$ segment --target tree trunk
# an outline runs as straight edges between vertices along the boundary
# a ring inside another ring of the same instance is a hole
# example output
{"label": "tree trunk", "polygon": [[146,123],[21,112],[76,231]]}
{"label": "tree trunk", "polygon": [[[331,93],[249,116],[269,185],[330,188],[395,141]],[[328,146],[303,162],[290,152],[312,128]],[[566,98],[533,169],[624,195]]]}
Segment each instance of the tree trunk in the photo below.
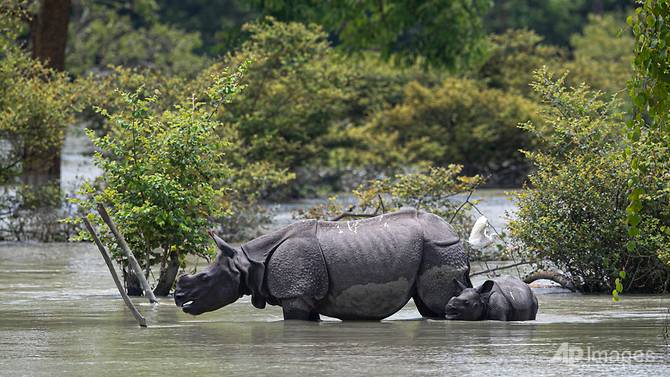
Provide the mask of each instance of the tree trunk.
{"label": "tree trunk", "polygon": [[33,58],[41,61],[47,66],[60,71],[64,71],[65,61],[65,51],[67,39],[69,18],[71,4],[71,0],[42,0],[38,14],[34,18],[31,25],[31,32],[32,52]]}
{"label": "tree trunk", "polygon": [[167,296],[170,292],[173,286],[178,272],[179,266],[179,259],[177,253],[172,252],[170,256],[168,263],[164,266],[162,266],[160,273],[159,280],[154,290],[154,294],[157,296]]}
{"label": "tree trunk", "polygon": [[[32,58],[39,60],[49,67],[62,72],[65,66],[65,50],[67,41],[69,17],[71,5],[71,0],[42,0],[38,13],[33,19],[31,23],[30,37],[32,45]],[[37,154],[31,153],[29,149],[24,153],[22,183],[35,186],[50,182],[59,182],[61,173],[61,145],[54,145],[45,152]]]}
{"label": "tree trunk", "polygon": [[142,286],[138,278],[135,274],[131,269],[125,270],[125,268],[123,272],[124,276],[124,279],[126,283],[126,291],[129,296],[139,297],[143,295],[143,291]]}

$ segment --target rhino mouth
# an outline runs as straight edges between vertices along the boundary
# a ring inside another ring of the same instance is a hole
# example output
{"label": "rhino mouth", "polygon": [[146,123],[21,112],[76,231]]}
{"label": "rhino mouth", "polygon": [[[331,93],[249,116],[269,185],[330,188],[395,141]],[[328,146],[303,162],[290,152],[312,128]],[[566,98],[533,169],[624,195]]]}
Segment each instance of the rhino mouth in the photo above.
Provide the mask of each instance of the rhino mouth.
{"label": "rhino mouth", "polygon": [[451,320],[460,319],[461,315],[460,311],[456,308],[454,306],[448,305],[446,308],[446,318]]}
{"label": "rhino mouth", "polygon": [[182,293],[178,293],[176,294],[175,295],[175,304],[180,308],[186,313],[191,314],[197,314],[196,311],[195,301],[192,299],[188,299],[187,296]]}
{"label": "rhino mouth", "polygon": [[201,314],[206,310],[202,310],[202,308],[198,307],[194,301],[190,300],[180,305],[180,307],[184,313],[185,313],[193,315],[197,315]]}

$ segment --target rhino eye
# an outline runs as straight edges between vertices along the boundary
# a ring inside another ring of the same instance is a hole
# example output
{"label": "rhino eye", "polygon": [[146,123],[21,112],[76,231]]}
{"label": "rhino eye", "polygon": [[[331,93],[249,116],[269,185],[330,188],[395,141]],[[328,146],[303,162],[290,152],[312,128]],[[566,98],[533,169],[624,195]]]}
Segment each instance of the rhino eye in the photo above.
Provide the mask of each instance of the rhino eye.
{"label": "rhino eye", "polygon": [[207,281],[209,280],[209,276],[207,274],[203,274],[202,276],[201,274],[201,280],[203,281]]}
{"label": "rhino eye", "polygon": [[465,300],[465,304],[468,305],[470,304],[470,301],[469,300]]}

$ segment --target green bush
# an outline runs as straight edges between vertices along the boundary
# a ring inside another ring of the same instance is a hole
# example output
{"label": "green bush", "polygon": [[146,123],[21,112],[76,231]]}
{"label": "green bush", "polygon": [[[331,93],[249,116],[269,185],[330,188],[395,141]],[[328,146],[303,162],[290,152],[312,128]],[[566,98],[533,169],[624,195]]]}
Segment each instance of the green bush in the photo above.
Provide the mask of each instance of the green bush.
{"label": "green bush", "polygon": [[[59,181],[46,181],[54,177],[48,169],[55,153],[60,153],[67,128],[72,122],[87,97],[80,94],[85,86],[85,80],[72,80],[62,73],[57,72],[32,59],[23,48],[20,38],[24,26],[23,22],[28,15],[22,3],[10,2],[2,5],[0,16],[0,239],[21,241],[25,240],[58,241],[66,240],[71,230],[68,226],[59,223],[62,196]],[[32,186],[24,185],[21,181],[32,183],[32,178],[41,180],[39,185]]]}
{"label": "green bush", "polygon": [[218,118],[228,124],[234,124],[241,138],[248,146],[245,155],[252,161],[270,161],[293,172],[300,172],[299,179],[304,182],[302,168],[312,169],[326,152],[323,139],[334,122],[343,118],[345,113],[344,100],[346,95],[339,82],[338,63],[321,29],[317,26],[294,23],[286,24],[267,19],[260,22],[245,25],[244,30],[251,35],[237,52],[227,57],[225,63],[217,64],[205,72],[203,78],[221,70],[226,65],[236,65],[249,59],[253,61],[245,79],[248,89],[233,101]]}
{"label": "green bush", "polygon": [[501,184],[518,183],[526,174],[526,164],[518,149],[528,148],[533,144],[529,134],[519,131],[517,126],[520,122],[533,121],[538,122],[539,105],[523,97],[496,89],[489,89],[471,80],[451,77],[445,80],[438,86],[431,88],[414,81],[406,85],[403,102],[393,108],[374,114],[366,131],[372,135],[369,142],[374,143],[376,138],[385,144],[387,135],[394,139],[401,152],[390,151],[398,155],[405,155],[408,163],[426,161],[443,166],[453,163],[463,164],[465,174],[491,175],[490,182]]}
{"label": "green bush", "polygon": [[[87,133],[99,151],[95,156],[96,164],[104,171],[98,185],[86,184],[81,191],[83,198],[74,199],[86,211],[92,211],[96,203],[106,204],[141,265],[148,271],[156,264],[161,265],[156,294],[167,294],[172,286],[178,268],[187,254],[206,256],[211,252],[206,230],[240,215],[244,211],[256,210],[259,198],[271,185],[284,183],[292,176],[266,162],[247,162],[240,153],[242,146],[235,129],[218,122],[212,115],[226,106],[241,89],[242,66],[238,71],[213,77],[214,84],[202,95],[208,101],[198,101],[194,94],[169,110],[162,111],[159,91],[149,97],[143,97],[141,89],[133,93],[120,93],[125,105],[112,114],[101,108],[100,113],[109,119],[112,127],[105,136],[96,136],[92,130]],[[113,246],[112,253],[121,263],[121,253],[106,228],[102,227],[104,240]],[[83,232],[80,238],[88,238]]]}
{"label": "green bush", "polygon": [[533,31],[521,29],[522,30],[508,30],[501,34],[494,34],[489,37],[489,46],[486,57],[476,71],[475,77],[485,83],[490,87],[500,89],[527,96],[532,96],[533,92],[530,86],[533,72],[543,66],[556,66],[565,62],[565,56],[567,52],[560,48],[554,46],[541,43],[543,39]]}
{"label": "green bush", "polygon": [[623,17],[612,14],[601,16],[589,16],[588,21],[581,34],[573,35],[570,40],[573,52],[573,59],[564,66],[570,73],[568,79],[576,85],[580,83],[587,83],[591,88],[602,91],[608,94],[625,94],[626,84],[632,73],[631,65],[633,58],[633,38],[629,31],[624,30]]}
{"label": "green bush", "polygon": [[642,0],[634,15],[628,17],[627,22],[631,27],[635,38],[634,53],[634,74],[629,83],[629,94],[634,105],[633,114],[627,125],[628,129],[627,137],[632,145],[625,150],[631,166],[629,185],[631,192],[628,198],[630,202],[627,208],[630,241],[628,246],[632,253],[651,248],[670,269],[670,131],[668,127],[670,120],[670,63],[668,56],[668,46],[670,46],[670,30],[667,26],[670,21],[670,2],[666,0]]}
{"label": "green bush", "polygon": [[53,150],[60,150],[64,139],[66,129],[73,120],[78,100],[76,94],[78,83],[73,83],[64,75],[47,68],[30,58],[23,51],[3,48],[3,55],[0,61],[0,141],[4,144],[0,156],[0,185],[14,182],[26,166],[30,166],[38,170],[43,161],[52,158]]}
{"label": "green bush", "polygon": [[662,291],[669,278],[668,271],[656,256],[656,250],[663,245],[656,240],[648,239],[646,244],[633,253],[626,252],[627,240],[626,212],[630,166],[624,155],[625,139],[623,115],[617,110],[621,104],[603,99],[602,95],[584,86],[568,89],[564,86],[565,76],[555,80],[545,69],[537,72],[533,86],[544,101],[551,106],[543,115],[551,132],[530,122],[524,127],[540,139],[542,147],[534,152],[525,152],[536,171],[529,176],[529,183],[518,196],[518,212],[509,227],[512,236],[527,254],[527,258],[536,262],[541,266],[554,266],[568,273],[578,288],[587,292],[604,292],[612,289],[621,269],[628,273],[626,284],[631,291]]}
{"label": "green bush", "polygon": [[[74,5],[68,41],[68,52],[66,56],[66,66],[68,71],[78,75],[93,71],[106,70],[108,65],[117,66],[150,68],[169,75],[192,76],[200,72],[206,66],[208,59],[196,53],[202,46],[199,34],[186,32],[158,21],[149,2],[131,4],[132,10],[128,11],[128,4],[97,4],[93,2],[84,1]],[[146,9],[141,9],[143,4]]]}
{"label": "green bush", "polygon": [[354,59],[345,57],[335,52],[328,42],[326,33],[318,26],[298,23],[281,23],[269,17],[261,21],[245,25],[244,30],[250,38],[235,52],[203,73],[199,85],[203,86],[209,76],[229,64],[234,65],[249,59],[253,61],[245,79],[248,89],[236,98],[219,117],[224,123],[236,125],[240,136],[248,146],[246,156],[253,161],[270,161],[297,174],[297,178],[289,189],[289,195],[296,196],[314,195],[323,187],[327,192],[341,188],[340,177],[347,172],[365,166],[366,160],[349,166],[336,158],[338,152],[348,153],[356,148],[356,142],[349,137],[348,130],[364,124],[369,116],[402,100],[404,86],[409,80],[436,81],[436,74],[430,71],[425,72],[417,67],[397,68],[370,54]]}

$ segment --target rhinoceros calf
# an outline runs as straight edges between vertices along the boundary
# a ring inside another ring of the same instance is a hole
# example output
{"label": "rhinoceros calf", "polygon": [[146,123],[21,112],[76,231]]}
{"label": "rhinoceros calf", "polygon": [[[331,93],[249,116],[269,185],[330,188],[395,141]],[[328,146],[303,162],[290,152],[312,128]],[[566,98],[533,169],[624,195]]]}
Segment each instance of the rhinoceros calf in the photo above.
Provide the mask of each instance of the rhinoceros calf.
{"label": "rhinoceros calf", "polygon": [[252,305],[263,309],[266,304],[281,305],[285,319],[318,320],[320,314],[345,320],[379,320],[396,313],[413,297],[421,316],[444,319],[446,303],[460,291],[457,282],[470,286],[469,273],[469,261],[458,236],[448,223],[436,215],[410,209],[403,210],[363,220],[334,222],[310,220],[302,221],[258,238],[235,248],[212,234],[220,250],[215,262],[198,274],[181,276],[178,280],[175,295],[175,302],[184,312],[196,315],[217,309],[232,303],[244,295],[252,295]]}
{"label": "rhinoceros calf", "polygon": [[449,300],[446,309],[446,318],[453,320],[489,320],[514,321],[535,320],[538,307],[537,298],[527,284],[515,277],[509,276],[504,276],[492,280],[488,280],[476,288],[467,287],[456,281],[461,291],[459,295]]}

